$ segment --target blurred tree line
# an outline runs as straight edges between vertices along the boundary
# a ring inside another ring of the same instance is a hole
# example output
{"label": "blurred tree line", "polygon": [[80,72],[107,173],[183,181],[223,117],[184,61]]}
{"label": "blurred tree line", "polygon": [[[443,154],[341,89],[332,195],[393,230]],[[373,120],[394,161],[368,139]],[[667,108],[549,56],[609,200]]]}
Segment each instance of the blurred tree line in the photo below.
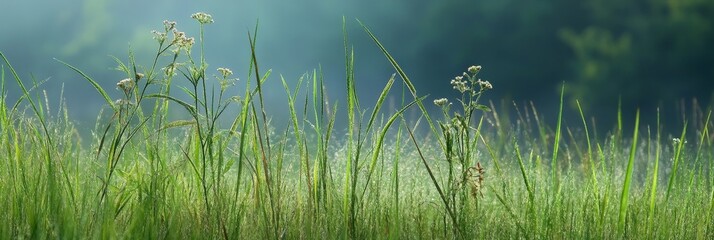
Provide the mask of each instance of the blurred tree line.
{"label": "blurred tree line", "polygon": [[[177,4],[170,0],[151,1],[75,0],[43,3],[45,8],[35,8],[32,1],[9,0],[5,3],[0,20],[9,23],[0,25],[0,48],[10,59],[21,74],[35,74],[41,80],[48,76],[59,81],[49,81],[44,86],[49,89],[58,89],[68,83],[68,93],[92,93],[92,88],[63,66],[53,61],[52,56],[74,64],[111,87],[120,76],[109,69],[116,65],[107,55],[125,57],[128,45],[138,54],[151,53],[154,46],[149,31],[156,28],[163,19],[181,20],[198,10],[214,13],[220,24],[210,27],[208,49],[227,56],[213,55],[211,64],[234,63],[243,59],[245,27],[239,24],[251,26],[260,18],[264,62],[280,71],[288,66],[304,71],[319,65],[337,63],[335,69],[326,68],[326,74],[342,74],[341,18],[346,15],[357,57],[357,70],[376,72],[362,80],[381,82],[394,71],[352,19],[357,18],[372,28],[424,93],[434,98],[456,96],[448,84],[451,77],[458,75],[474,63],[485,67],[480,76],[493,82],[495,89],[488,94],[488,99],[523,104],[532,100],[544,113],[556,107],[561,83],[566,82],[569,106],[579,99],[588,115],[595,116],[602,122],[613,121],[620,100],[625,113],[633,113],[635,108],[641,108],[645,117],[652,117],[659,105],[665,110],[674,109],[678,101],[696,99],[704,106],[711,106],[714,96],[714,0],[539,0],[455,0],[439,1],[417,0],[377,0],[349,1],[316,0],[287,3],[278,0],[261,2],[229,1],[205,1]],[[195,34],[195,26],[183,20],[180,27]],[[89,108],[76,108],[92,118],[97,110]],[[70,105],[89,104],[83,94]],[[234,45],[237,50],[227,53],[219,48]],[[340,76],[327,77],[339,84]],[[287,75],[288,79],[298,77],[300,73]]]}
{"label": "blurred tree line", "polygon": [[[498,89],[509,89],[507,95],[501,96],[512,100],[556,99],[562,82],[566,82],[568,99],[572,105],[577,98],[591,114],[612,119],[621,98],[624,111],[634,112],[635,108],[640,107],[649,117],[653,117],[657,107],[670,108],[683,99],[689,102],[696,98],[704,106],[711,106],[714,90],[714,0],[584,0],[580,1],[560,0],[527,1],[511,0],[496,0],[474,1],[468,0],[434,1],[420,0],[429,10],[425,18],[423,35],[417,37],[422,45],[419,49],[421,75],[431,78],[439,78],[433,73],[448,72],[458,73],[469,64],[477,63],[486,65],[484,70]],[[460,49],[449,49],[456,45]]]}

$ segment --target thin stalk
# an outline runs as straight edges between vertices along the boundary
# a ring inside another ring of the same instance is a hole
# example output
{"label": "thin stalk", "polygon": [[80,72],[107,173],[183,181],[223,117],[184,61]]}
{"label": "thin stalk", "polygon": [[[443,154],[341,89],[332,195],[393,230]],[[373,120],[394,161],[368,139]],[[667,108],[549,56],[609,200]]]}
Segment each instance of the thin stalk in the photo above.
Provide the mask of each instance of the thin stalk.
{"label": "thin stalk", "polygon": [[624,233],[625,227],[625,223],[628,205],[629,193],[632,179],[632,175],[634,166],[634,162],[637,148],[637,144],[639,124],[639,109],[636,114],[635,126],[634,131],[632,144],[630,149],[630,153],[622,192],[620,200],[619,221],[618,225],[621,232]]}

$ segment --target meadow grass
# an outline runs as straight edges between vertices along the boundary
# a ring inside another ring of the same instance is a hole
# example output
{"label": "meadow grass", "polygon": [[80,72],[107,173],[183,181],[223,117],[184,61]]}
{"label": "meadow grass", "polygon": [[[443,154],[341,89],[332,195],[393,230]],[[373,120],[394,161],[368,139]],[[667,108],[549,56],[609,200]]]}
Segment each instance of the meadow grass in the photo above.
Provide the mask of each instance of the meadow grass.
{"label": "meadow grass", "polygon": [[[714,239],[714,154],[711,111],[683,126],[679,138],[663,138],[659,117],[653,126],[640,127],[639,111],[632,130],[623,129],[622,112],[618,110],[618,126],[606,136],[592,138],[587,113],[576,103],[582,126],[563,125],[564,85],[555,129],[551,128],[533,105],[515,108],[516,119],[480,103],[482,96],[494,87],[476,76],[482,68],[474,65],[452,80],[457,98],[433,100],[442,116],[431,116],[423,94],[417,91],[406,73],[365,25],[364,29],[397,72],[385,82],[377,100],[365,107],[356,94],[353,53],[346,31],[344,35],[346,90],[346,107],[328,98],[320,69],[302,76],[292,88],[281,76],[290,116],[284,129],[274,129],[263,94],[265,81],[273,79],[270,70],[261,72],[256,50],[257,28],[248,35],[251,54],[243,94],[234,96],[236,80],[228,68],[209,69],[203,50],[204,26],[214,22],[210,15],[199,13],[192,16],[200,25],[198,55],[191,51],[196,41],[176,29],[176,23],[165,21],[163,31],[154,31],[159,47],[148,65],[140,65],[130,51],[127,60],[114,59],[126,77],[116,84],[121,97],[115,101],[100,83],[70,64],[59,61],[90,83],[104,100],[108,113],[100,113],[89,140],[81,137],[61,100],[58,109],[51,109],[50,99],[40,93],[38,80],[29,89],[3,53],[0,92],[0,209],[0,237],[20,239],[32,238],[251,239],[474,239],[649,238]],[[6,85],[14,81],[23,92],[16,102],[8,102]],[[390,94],[400,94],[394,86],[401,86],[401,103],[387,110],[383,103]],[[347,117],[346,129],[336,129],[338,115]],[[406,111],[417,111],[417,119],[405,118]]]}

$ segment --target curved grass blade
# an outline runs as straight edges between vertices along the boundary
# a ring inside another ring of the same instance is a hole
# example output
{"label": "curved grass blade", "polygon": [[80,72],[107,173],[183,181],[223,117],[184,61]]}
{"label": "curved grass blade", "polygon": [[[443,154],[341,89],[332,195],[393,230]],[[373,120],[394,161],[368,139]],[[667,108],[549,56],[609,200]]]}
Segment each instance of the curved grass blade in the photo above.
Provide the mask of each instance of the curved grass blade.
{"label": "curved grass blade", "polygon": [[196,117],[197,115],[196,108],[188,103],[185,102],[172,96],[167,95],[163,94],[150,94],[145,96],[148,98],[161,98],[170,100],[175,102],[179,104],[185,108],[192,116]]}
{"label": "curved grass blade", "polygon": [[[366,180],[367,183],[370,183],[371,177],[374,172],[379,154],[383,145],[383,142],[390,127],[398,117],[402,116],[403,112],[412,106],[418,101],[422,101],[427,96],[425,96],[411,102],[402,108],[390,117],[385,125],[380,132],[379,137],[376,144],[376,148],[373,153],[368,174]],[[363,199],[367,189],[366,185],[361,196]]]}
{"label": "curved grass blade", "polygon": [[620,201],[619,220],[619,228],[621,232],[624,232],[628,203],[630,186],[632,181],[632,175],[634,166],[634,162],[636,153],[638,135],[639,121],[639,115],[640,117],[639,110],[637,110],[633,138],[627,167],[625,179]]}
{"label": "curved grass blade", "polygon": [[116,106],[115,106],[113,101],[112,100],[103,88],[93,79],[77,68],[71,65],[70,64],[55,58],[55,60],[63,64],[73,70],[79,74],[91,84],[104,99],[106,103],[114,109],[116,109]]}

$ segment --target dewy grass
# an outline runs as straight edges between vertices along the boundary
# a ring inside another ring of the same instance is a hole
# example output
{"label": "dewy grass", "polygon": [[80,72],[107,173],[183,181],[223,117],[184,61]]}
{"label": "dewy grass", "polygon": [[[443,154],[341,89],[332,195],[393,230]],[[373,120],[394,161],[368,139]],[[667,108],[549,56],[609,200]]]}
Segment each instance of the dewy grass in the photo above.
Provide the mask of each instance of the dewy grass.
{"label": "dewy grass", "polygon": [[[223,67],[209,69],[210,56],[203,53],[204,37],[210,37],[213,18],[204,12],[192,16],[200,26],[198,41],[177,29],[177,22],[165,21],[162,30],[152,32],[157,42],[156,54],[144,62],[129,51],[128,59],[114,58],[122,75],[111,89],[71,64],[60,61],[94,87],[110,114],[99,114],[90,138],[81,140],[61,100],[48,99],[39,87],[42,81],[22,79],[3,54],[0,69],[0,209],[0,238],[17,239],[37,238],[246,239],[511,239],[516,238],[539,239],[581,238],[588,239],[645,238],[714,239],[714,183],[714,140],[711,110],[690,121],[674,141],[663,141],[663,128],[657,118],[657,136],[638,141],[638,118],[633,129],[623,129],[622,112],[618,106],[618,123],[611,133],[599,138],[594,124],[585,122],[587,114],[576,102],[582,125],[568,126],[562,117],[569,110],[561,108],[555,126],[550,126],[532,103],[512,121],[507,113],[479,103],[494,86],[476,76],[483,69],[475,65],[451,80],[456,94],[430,99],[442,113],[431,116],[424,93],[418,92],[405,72],[368,28],[363,28],[397,72],[386,80],[375,103],[358,98],[354,59],[360,55],[352,50],[345,32],[346,103],[341,105],[328,97],[321,69],[314,70],[295,81],[281,77],[289,112],[285,129],[275,129],[262,95],[269,90],[264,83],[278,78],[259,68],[257,28],[249,33],[250,63],[242,72]],[[400,88],[402,100],[390,109],[382,105]],[[23,92],[15,99],[8,98],[8,85],[14,81]],[[336,129],[341,116],[348,120],[346,129]],[[236,91],[236,83],[243,83],[244,91]],[[621,133],[633,130],[632,140]],[[405,116],[406,112],[417,113],[416,119]],[[561,138],[561,130],[566,131],[568,139]],[[236,76],[246,74],[241,82]]]}
{"label": "dewy grass", "polygon": [[638,110],[636,114],[635,124],[632,143],[630,150],[628,162],[625,174],[624,184],[620,200],[619,221],[618,219],[619,224],[618,224],[621,231],[624,231],[625,224],[627,212],[630,190],[632,182],[632,177],[634,169],[634,164],[635,158],[637,151],[637,144],[639,125],[640,115]]}

